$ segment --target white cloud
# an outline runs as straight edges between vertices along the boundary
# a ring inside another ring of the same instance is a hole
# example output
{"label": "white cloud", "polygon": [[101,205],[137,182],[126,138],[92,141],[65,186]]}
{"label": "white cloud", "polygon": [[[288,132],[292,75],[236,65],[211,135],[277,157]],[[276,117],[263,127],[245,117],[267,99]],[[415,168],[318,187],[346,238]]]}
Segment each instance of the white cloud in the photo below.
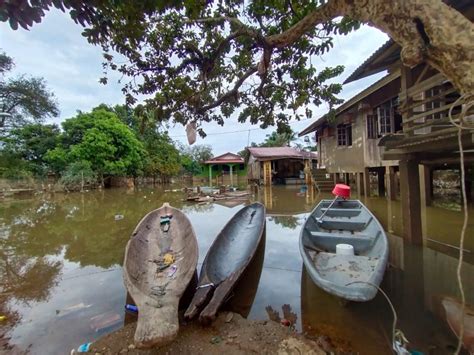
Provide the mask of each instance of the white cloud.
{"label": "white cloud", "polygon": [[[101,103],[112,105],[124,103],[120,84],[116,83],[120,76],[116,73],[109,73],[109,84],[105,86],[98,83],[98,79],[102,76],[102,53],[100,48],[89,44],[81,34],[82,28],[74,23],[69,17],[58,10],[52,10],[47,14],[42,23],[36,25],[29,31],[21,30],[14,31],[5,23],[0,23],[0,47],[15,59],[16,66],[13,73],[27,73],[31,75],[44,77],[58,99],[61,112],[60,117],[52,121],[58,122],[75,115],[77,110],[87,111]],[[330,52],[321,57],[313,58],[313,63],[322,68],[341,64],[345,66],[345,72],[335,82],[341,82],[361,64],[364,60],[387,40],[387,36],[374,28],[363,26],[359,30],[346,36],[337,36],[334,41],[335,46]],[[209,135],[204,140],[199,138],[197,143],[212,145],[214,154],[221,154],[228,151],[237,152],[248,144],[248,129],[250,129],[250,142],[261,142],[274,129],[253,130],[259,126],[238,123],[236,117],[226,121],[224,127],[213,124],[204,124],[204,129]],[[345,85],[341,97],[348,99],[378,79],[380,75],[374,76]],[[186,140],[184,128],[179,124],[170,129],[170,135],[185,144]],[[292,128],[296,131],[300,131],[310,124],[313,119],[292,123]],[[327,109],[324,105],[313,109],[314,119],[326,113]],[[220,132],[241,131],[237,133],[213,135]]]}

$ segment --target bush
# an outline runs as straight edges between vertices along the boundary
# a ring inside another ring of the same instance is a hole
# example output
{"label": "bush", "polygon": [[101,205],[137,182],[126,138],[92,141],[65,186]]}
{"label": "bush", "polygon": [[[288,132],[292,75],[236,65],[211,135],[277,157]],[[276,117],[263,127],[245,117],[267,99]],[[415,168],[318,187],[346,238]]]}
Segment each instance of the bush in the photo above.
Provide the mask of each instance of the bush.
{"label": "bush", "polygon": [[66,190],[73,191],[82,191],[86,187],[90,187],[94,186],[97,182],[97,176],[91,167],[90,163],[86,161],[78,161],[68,165],[64,173],[59,181],[59,183],[63,185]]}

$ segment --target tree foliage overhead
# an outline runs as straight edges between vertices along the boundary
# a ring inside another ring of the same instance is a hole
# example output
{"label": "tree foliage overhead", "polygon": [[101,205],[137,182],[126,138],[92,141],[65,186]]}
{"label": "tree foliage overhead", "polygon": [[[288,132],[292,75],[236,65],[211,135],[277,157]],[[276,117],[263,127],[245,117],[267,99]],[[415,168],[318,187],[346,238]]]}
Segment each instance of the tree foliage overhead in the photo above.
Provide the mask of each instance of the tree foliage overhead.
{"label": "tree foliage overhead", "polygon": [[[274,0],[227,0],[178,2],[165,0],[118,0],[114,1],[92,0],[75,1],[63,0],[18,0],[0,3],[0,20],[9,21],[12,28],[27,28],[40,21],[46,11],[53,6],[69,12],[74,21],[85,28],[83,33],[91,43],[102,46],[104,50],[105,69],[117,70],[132,78],[123,88],[129,102],[134,102],[137,94],[153,94],[147,104],[156,111],[155,119],[186,123],[191,120],[224,122],[240,105],[239,120],[262,124],[263,128],[273,123],[287,124],[289,117],[312,116],[307,104],[318,105],[325,101],[331,106],[340,101],[335,97],[342,87],[336,84],[327,84],[327,80],[341,73],[342,68],[316,68],[312,63],[312,56],[324,53],[332,47],[332,35],[346,33],[358,27],[360,21],[374,26],[387,33],[402,47],[401,60],[410,67],[426,62],[444,74],[462,93],[474,95],[474,72],[473,61],[474,25],[466,17],[439,0],[306,0],[300,1]],[[129,61],[124,64],[122,55]]]}
{"label": "tree foliage overhead", "polygon": [[[357,26],[357,22],[347,19],[326,21],[315,27],[299,40],[293,48],[273,48],[266,37],[286,30],[318,5],[309,0],[296,5],[286,1],[254,2],[247,5],[240,1],[188,2],[182,6],[172,2],[136,1],[117,1],[113,2],[83,1],[80,6],[68,1],[72,17],[86,27],[84,34],[90,42],[102,46],[104,50],[105,68],[118,71],[133,79],[123,85],[129,103],[134,103],[137,94],[152,95],[146,104],[154,110],[156,120],[170,120],[185,124],[192,120],[205,121],[215,121],[220,124],[234,113],[241,104],[245,108],[239,112],[239,122],[261,123],[263,127],[275,124],[285,125],[291,117],[311,117],[312,112],[306,105],[313,104],[317,106],[325,102],[332,106],[341,102],[336,96],[341,90],[340,84],[327,84],[328,80],[342,73],[342,66],[331,68],[316,68],[309,57],[327,52],[333,46],[332,37],[335,33],[346,33]],[[28,16],[17,18],[18,25],[29,27]],[[120,64],[123,55],[128,59],[128,63]]]}

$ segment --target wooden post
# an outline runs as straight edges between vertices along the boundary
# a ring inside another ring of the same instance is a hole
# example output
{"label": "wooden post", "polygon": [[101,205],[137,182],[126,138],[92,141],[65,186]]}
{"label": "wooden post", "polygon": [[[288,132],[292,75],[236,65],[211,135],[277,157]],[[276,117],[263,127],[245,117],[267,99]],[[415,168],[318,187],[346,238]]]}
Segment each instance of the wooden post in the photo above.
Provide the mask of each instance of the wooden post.
{"label": "wooden post", "polygon": [[272,201],[273,203],[272,194],[272,189],[271,185],[267,185],[263,188],[264,190],[264,204],[267,210],[270,209],[272,209]]}
{"label": "wooden post", "polygon": [[359,200],[362,196],[362,189],[361,174],[359,173],[355,173],[356,175],[356,181],[357,193]]}
{"label": "wooden post", "polygon": [[233,164],[229,164],[230,170],[230,186],[233,186]]}
{"label": "wooden post", "polygon": [[381,197],[385,196],[385,171],[383,168],[379,168],[377,172],[378,180],[378,193],[379,197]]}
{"label": "wooden post", "polygon": [[304,170],[305,174],[305,181],[307,186],[308,186],[312,185],[312,181],[311,164],[311,160],[307,159],[309,160],[305,160],[305,166]]}
{"label": "wooden post", "polygon": [[432,203],[432,196],[433,192],[432,185],[432,171],[430,167],[426,165],[421,165],[420,167],[421,181],[420,180],[421,186],[422,199],[423,201],[425,206],[430,206]]}
{"label": "wooden post", "polygon": [[209,171],[209,186],[212,187],[212,166],[214,165],[210,164],[208,165]]}
{"label": "wooden post", "polygon": [[386,169],[386,179],[387,195],[387,199],[390,200],[396,200],[397,192],[397,186],[395,168],[392,166],[387,166]]}
{"label": "wooden post", "polygon": [[401,195],[404,237],[409,243],[417,245],[422,245],[423,241],[422,234],[421,205],[420,196],[420,188],[419,179],[418,162],[413,160],[402,160],[400,163],[400,173]]}
{"label": "wooden post", "polygon": [[263,167],[264,173],[263,171],[264,181],[264,185],[269,186],[271,185],[272,181],[272,176],[271,161],[264,161],[263,163]]}
{"label": "wooden post", "polygon": [[361,198],[363,194],[365,197],[365,189],[364,178],[364,174],[365,173],[361,172],[359,174],[358,172],[360,184],[361,190]]}
{"label": "wooden post", "polygon": [[[402,64],[401,67],[401,85],[400,100],[402,104],[402,107],[409,107],[413,102],[411,97],[407,95],[407,90],[411,87],[413,82],[411,68],[407,67]],[[409,123],[404,121],[410,118],[413,114],[413,109],[403,110],[402,113],[403,131],[409,135],[413,135],[413,131],[406,132],[404,131],[412,126],[412,122]]]}
{"label": "wooden post", "polygon": [[370,173],[368,168],[365,168],[364,171],[364,176],[363,180],[364,186],[364,191],[365,197],[370,197]]}

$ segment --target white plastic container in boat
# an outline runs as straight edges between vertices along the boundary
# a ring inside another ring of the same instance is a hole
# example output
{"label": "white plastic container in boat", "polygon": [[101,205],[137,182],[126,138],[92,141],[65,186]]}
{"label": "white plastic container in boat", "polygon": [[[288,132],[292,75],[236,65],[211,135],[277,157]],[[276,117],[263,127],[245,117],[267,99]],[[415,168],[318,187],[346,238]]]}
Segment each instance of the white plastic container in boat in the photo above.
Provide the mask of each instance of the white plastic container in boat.
{"label": "white plastic container in boat", "polygon": [[354,248],[352,245],[348,244],[337,244],[336,247],[336,254],[341,255],[354,255]]}

